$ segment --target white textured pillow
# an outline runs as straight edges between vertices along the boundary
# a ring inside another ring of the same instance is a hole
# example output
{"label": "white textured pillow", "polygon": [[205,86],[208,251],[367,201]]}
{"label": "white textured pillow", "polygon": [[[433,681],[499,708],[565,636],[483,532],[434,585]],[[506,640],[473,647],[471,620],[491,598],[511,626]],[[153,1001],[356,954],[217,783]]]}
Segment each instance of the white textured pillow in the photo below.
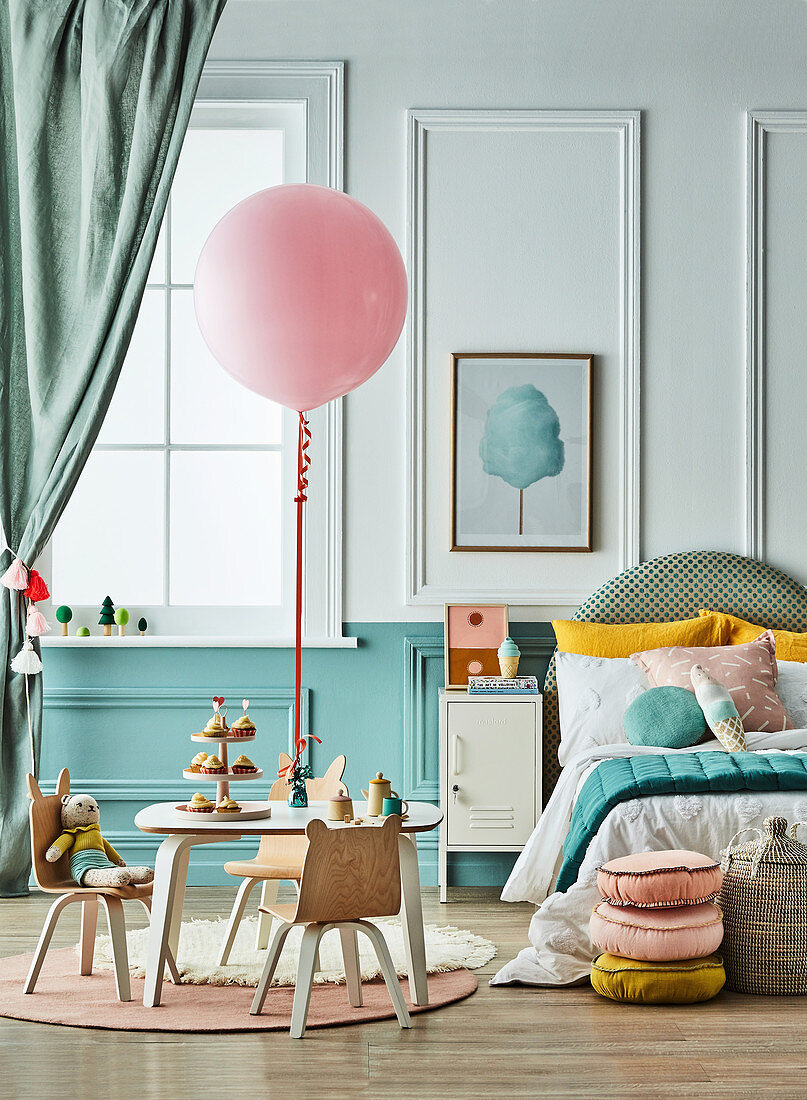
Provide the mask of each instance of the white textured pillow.
{"label": "white textured pillow", "polygon": [[807,728],[807,663],[777,660],[778,676],[776,690],[796,729]]}
{"label": "white textured pillow", "polygon": [[556,668],[561,738],[558,753],[559,762],[563,765],[577,752],[608,744],[627,744],[623,722],[625,711],[637,696],[651,686],[645,672],[629,658],[601,658],[570,653],[558,652],[556,656]]}

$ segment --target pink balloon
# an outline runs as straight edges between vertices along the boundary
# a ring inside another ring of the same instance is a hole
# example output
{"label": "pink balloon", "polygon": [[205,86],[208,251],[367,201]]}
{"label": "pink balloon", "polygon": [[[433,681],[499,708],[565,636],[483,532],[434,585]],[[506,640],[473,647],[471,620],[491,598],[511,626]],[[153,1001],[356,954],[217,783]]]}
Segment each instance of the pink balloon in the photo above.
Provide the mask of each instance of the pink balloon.
{"label": "pink balloon", "polygon": [[298,412],[313,409],[354,389],[374,374],[386,360],[396,344],[404,322],[407,299],[407,282],[402,258],[392,236],[376,215],[358,201],[334,189],[307,184],[277,186],[257,193],[239,203],[218,222],[205,243],[196,270],[194,288],[196,314],[204,339],[221,366],[246,387]]}

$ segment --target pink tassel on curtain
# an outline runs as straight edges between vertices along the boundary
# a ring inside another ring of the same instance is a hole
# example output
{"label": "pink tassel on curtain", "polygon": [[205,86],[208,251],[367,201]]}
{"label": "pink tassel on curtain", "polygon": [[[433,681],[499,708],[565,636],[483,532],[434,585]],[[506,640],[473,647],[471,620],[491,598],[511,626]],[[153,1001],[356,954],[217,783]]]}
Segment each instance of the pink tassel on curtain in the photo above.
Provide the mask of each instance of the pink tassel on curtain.
{"label": "pink tassel on curtain", "polygon": [[0,578],[0,584],[12,590],[23,591],[28,587],[28,571],[23,563],[19,558],[15,558],[12,564]]}
{"label": "pink tassel on curtain", "polygon": [[29,605],[26,623],[26,632],[29,637],[34,637],[41,636],[51,631],[51,627],[42,613],[38,611],[33,603]]}

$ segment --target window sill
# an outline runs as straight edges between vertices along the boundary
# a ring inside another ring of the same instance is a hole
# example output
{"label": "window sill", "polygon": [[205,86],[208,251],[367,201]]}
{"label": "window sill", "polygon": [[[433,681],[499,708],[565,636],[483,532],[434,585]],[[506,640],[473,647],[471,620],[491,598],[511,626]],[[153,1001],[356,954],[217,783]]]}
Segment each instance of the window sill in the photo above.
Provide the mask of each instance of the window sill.
{"label": "window sill", "polygon": [[[218,649],[243,648],[275,648],[294,649],[294,639],[290,638],[227,636],[211,637],[197,636],[128,634],[122,637],[97,635],[83,637],[54,635],[40,638],[42,648],[214,648]],[[358,637],[335,637],[331,638],[309,638],[303,640],[303,649],[353,649],[358,647]]]}

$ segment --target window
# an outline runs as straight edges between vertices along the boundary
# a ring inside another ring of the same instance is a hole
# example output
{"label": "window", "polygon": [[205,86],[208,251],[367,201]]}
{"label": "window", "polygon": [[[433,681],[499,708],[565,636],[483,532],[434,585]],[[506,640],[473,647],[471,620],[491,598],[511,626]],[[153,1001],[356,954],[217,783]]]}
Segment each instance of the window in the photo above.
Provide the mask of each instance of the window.
{"label": "window", "polygon": [[[273,97],[266,99],[197,99],[183,148],[132,342],[103,429],[52,540],[50,570],[54,603],[67,603],[75,610],[72,626],[87,625],[97,634],[98,609],[105,595],[130,610],[132,625],[144,614],[156,636],[287,640],[293,633],[294,583],[294,504],[297,428],[296,415],[244,389],[220,368],[201,338],[194,312],[192,283],[198,255],[212,227],[236,202],[265,187],[311,178],[311,100]],[[341,576],[336,576],[338,522],[328,512],[339,503],[339,409],[330,407],[313,415],[319,503],[307,504],[306,570],[315,574],[307,590],[306,634],[335,638],[341,631]],[[207,85],[233,84],[232,71],[208,77]],[[275,77],[268,67],[262,83],[278,79],[288,87],[289,76]],[[323,575],[334,591],[323,591]]]}

